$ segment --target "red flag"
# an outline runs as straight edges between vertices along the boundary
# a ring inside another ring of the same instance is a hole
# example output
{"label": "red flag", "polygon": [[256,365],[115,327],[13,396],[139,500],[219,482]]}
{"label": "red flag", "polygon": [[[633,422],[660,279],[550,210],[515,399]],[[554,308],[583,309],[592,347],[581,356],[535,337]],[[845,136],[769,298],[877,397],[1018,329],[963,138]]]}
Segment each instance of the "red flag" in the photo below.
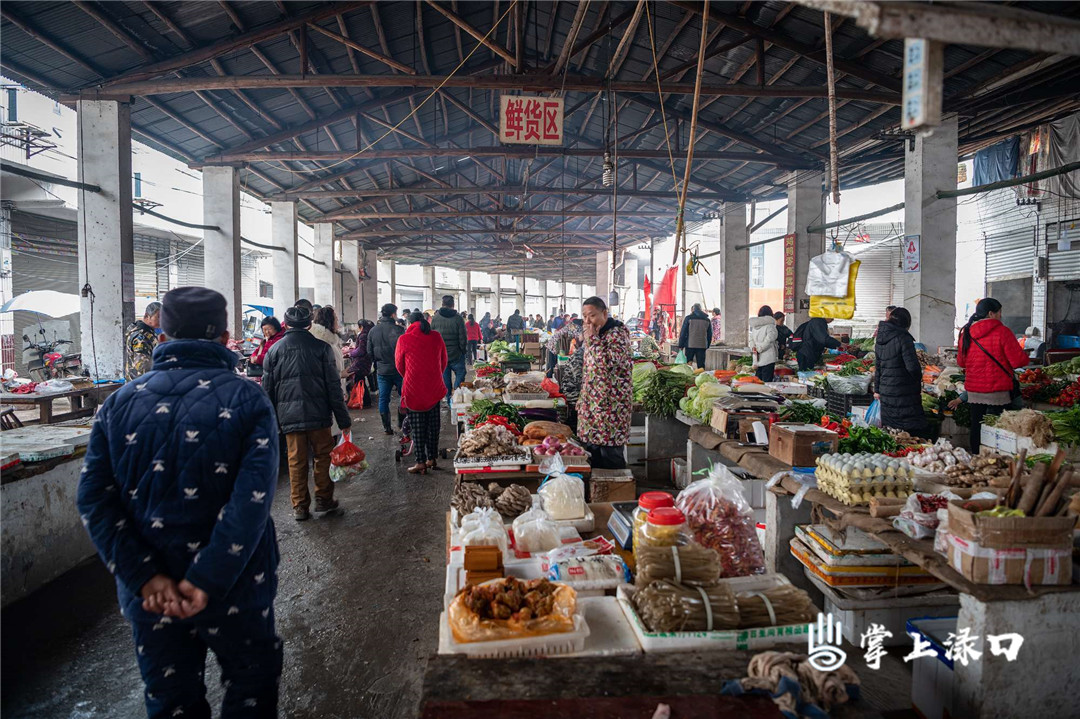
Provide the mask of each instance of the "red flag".
{"label": "red flag", "polygon": [[675,311],[675,301],[678,267],[672,267],[665,271],[662,281],[653,298],[653,306],[660,309],[665,315],[666,325],[664,339],[672,335]]}
{"label": "red flag", "polygon": [[651,284],[647,274],[644,278],[644,291],[645,303],[644,318],[646,329],[651,321]]}

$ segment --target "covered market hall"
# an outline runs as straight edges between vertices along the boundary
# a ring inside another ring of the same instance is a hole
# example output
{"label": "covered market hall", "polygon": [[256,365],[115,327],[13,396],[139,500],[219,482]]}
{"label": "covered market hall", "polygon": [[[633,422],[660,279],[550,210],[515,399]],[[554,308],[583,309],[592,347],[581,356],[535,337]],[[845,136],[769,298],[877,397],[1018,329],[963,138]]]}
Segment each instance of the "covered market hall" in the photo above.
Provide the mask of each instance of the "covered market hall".
{"label": "covered market hall", "polygon": [[1074,639],[1080,627],[1080,171],[1080,3],[846,0],[9,0],[0,7],[0,709],[7,717],[564,717],[686,719],[701,717],[1079,717]]}

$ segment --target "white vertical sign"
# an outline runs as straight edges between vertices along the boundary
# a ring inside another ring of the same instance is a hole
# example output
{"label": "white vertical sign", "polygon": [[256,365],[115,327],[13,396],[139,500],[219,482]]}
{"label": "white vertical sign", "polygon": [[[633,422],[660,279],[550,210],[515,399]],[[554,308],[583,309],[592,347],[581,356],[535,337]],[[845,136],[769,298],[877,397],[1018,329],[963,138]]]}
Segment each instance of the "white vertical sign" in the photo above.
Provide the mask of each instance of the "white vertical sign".
{"label": "white vertical sign", "polygon": [[901,125],[902,129],[913,129],[940,124],[941,118],[943,82],[943,43],[924,39],[906,38],[904,47],[902,112]]}
{"label": "white vertical sign", "polygon": [[908,273],[921,272],[921,239],[920,235],[905,235],[903,242],[903,272]]}

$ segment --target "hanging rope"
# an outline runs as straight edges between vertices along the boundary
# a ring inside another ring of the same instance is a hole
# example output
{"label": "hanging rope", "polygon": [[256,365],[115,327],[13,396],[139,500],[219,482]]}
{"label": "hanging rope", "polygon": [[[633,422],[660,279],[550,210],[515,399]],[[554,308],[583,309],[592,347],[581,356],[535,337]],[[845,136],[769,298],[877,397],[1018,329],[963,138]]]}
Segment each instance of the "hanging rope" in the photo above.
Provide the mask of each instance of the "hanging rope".
{"label": "hanging rope", "polygon": [[840,201],[836,120],[835,78],[831,18],[831,13],[824,11],[824,21],[827,67],[828,108],[829,116],[829,131],[830,181],[833,203],[838,206]]}
{"label": "hanging rope", "polygon": [[668,151],[670,168],[673,180],[673,188],[677,199],[680,193],[680,186],[676,174],[674,156],[671,148],[670,133],[668,127],[659,73],[655,42],[653,23],[648,1],[645,6],[653,64],[653,72],[657,85],[658,99],[664,131],[665,144]]}

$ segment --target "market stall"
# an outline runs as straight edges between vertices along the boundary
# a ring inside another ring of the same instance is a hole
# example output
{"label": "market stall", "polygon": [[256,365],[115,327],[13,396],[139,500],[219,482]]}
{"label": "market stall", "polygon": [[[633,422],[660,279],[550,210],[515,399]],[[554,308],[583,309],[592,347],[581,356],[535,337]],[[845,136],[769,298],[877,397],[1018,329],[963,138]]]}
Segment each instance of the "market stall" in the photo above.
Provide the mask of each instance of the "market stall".
{"label": "market stall", "polygon": [[[37,421],[41,424],[50,424],[75,419],[91,417],[107,396],[120,387],[121,383],[111,383],[93,384],[89,380],[81,381],[79,377],[61,381],[67,384],[61,388],[45,382],[43,386],[37,386],[33,383],[13,385],[0,393],[0,405],[31,409],[36,408],[39,414]],[[69,407],[68,411],[58,413],[54,411],[54,402],[67,400]],[[23,419],[23,423],[35,421]]]}

